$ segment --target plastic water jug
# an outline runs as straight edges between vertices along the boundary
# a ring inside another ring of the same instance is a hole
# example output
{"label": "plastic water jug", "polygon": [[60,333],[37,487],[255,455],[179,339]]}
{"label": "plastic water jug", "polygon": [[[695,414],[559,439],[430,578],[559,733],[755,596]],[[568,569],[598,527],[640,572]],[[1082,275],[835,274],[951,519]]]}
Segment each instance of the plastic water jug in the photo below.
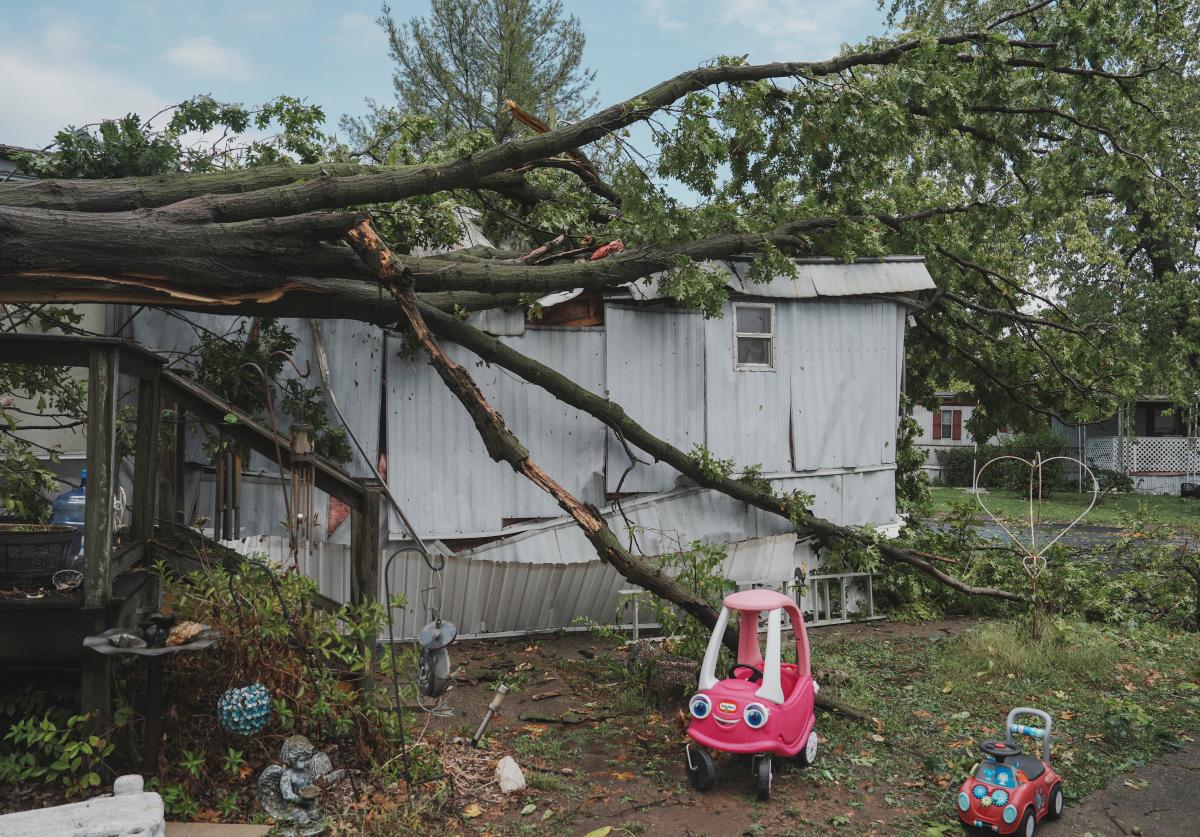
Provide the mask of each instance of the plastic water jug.
{"label": "plastic water jug", "polygon": [[52,503],[51,523],[75,526],[77,532],[75,541],[72,547],[72,555],[77,557],[83,550],[86,498],[86,488],[87,470],[83,469],[81,475],[81,482],[79,488],[60,494]]}

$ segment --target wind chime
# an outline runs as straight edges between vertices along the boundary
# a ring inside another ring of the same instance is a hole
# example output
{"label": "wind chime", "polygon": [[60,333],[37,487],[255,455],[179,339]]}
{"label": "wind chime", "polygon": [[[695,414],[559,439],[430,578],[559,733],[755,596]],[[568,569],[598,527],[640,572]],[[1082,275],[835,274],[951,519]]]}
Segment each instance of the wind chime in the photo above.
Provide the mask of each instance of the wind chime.
{"label": "wind chime", "polygon": [[240,536],[241,526],[241,498],[242,476],[244,468],[244,454],[223,437],[218,436],[219,447],[214,458],[214,510],[213,521],[214,537],[218,540],[232,540]]}
{"label": "wind chime", "polygon": [[291,501],[293,541],[296,552],[293,558],[303,555],[306,569],[310,569],[309,562],[312,558],[313,531],[315,516],[315,453],[312,436],[312,427],[305,423],[290,427],[291,469]]}
{"label": "wind chime", "polygon": [[[1079,459],[1065,456],[1056,456],[1043,459],[1039,451],[1032,462],[1021,457],[1006,455],[994,458],[985,463],[975,474],[972,491],[981,508],[1008,536],[1017,546],[1021,553],[1022,567],[1031,580],[1032,612],[1031,627],[1033,640],[1041,638],[1041,627],[1039,618],[1038,581],[1047,564],[1045,553],[1087,515],[1097,502],[1100,492],[1099,482],[1089,467]],[[1073,462],[1091,478],[1093,491],[1092,497],[1087,507],[1053,538],[1039,548],[1037,544],[1037,527],[1040,523],[1041,502],[1044,494],[1043,471],[1045,465],[1054,461]],[[1029,540],[1027,544],[1013,533],[984,503],[979,486],[983,474],[991,465],[1004,460],[1010,460],[1025,464],[1030,470],[1028,485],[1028,521]]]}

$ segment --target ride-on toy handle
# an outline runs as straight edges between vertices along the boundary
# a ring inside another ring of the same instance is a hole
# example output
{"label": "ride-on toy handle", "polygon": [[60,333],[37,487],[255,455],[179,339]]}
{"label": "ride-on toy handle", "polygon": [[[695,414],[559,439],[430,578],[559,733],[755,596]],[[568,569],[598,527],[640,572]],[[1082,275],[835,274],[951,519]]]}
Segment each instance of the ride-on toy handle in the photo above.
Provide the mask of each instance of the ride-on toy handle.
{"label": "ride-on toy handle", "polygon": [[[1040,739],[1042,743],[1042,761],[1050,763],[1051,742],[1053,722],[1049,714],[1039,709],[1027,707],[1018,707],[1011,710],[1007,717],[1005,727],[1006,743],[1015,747],[1013,738],[1014,734],[1021,734],[1036,739]],[[1031,715],[1043,721],[1043,729],[1014,723],[1015,719],[1023,715]]]}

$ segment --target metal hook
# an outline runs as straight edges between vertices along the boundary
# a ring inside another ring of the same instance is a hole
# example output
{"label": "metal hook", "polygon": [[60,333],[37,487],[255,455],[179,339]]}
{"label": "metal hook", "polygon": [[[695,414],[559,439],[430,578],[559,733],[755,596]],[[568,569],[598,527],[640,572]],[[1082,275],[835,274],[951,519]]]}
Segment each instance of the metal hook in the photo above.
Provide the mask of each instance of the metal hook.
{"label": "metal hook", "polygon": [[283,350],[278,350],[268,355],[268,360],[277,356],[282,357],[287,360],[300,378],[305,379],[309,378],[311,373],[311,366],[310,361],[306,359],[303,372],[293,355]]}

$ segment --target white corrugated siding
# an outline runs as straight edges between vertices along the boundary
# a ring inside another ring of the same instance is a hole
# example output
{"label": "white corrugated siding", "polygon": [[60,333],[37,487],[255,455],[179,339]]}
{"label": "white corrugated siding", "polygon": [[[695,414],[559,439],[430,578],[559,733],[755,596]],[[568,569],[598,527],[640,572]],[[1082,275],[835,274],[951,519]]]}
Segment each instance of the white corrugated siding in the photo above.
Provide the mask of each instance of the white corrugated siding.
{"label": "white corrugated siding", "polygon": [[[394,355],[397,341],[392,341],[389,361],[387,423],[389,458],[389,486],[423,536],[449,538],[497,533],[504,518],[556,517],[562,512],[549,496],[504,465],[492,462],[466,410],[445,386],[423,355],[412,361]],[[497,366],[489,366],[461,347],[446,345],[446,352],[469,371],[486,397],[495,406],[538,464],[580,499],[599,504],[604,502],[603,458],[605,430],[602,424]],[[566,329],[529,329],[523,335],[503,338],[513,348],[548,365],[597,394],[604,391],[604,331],[596,328]],[[390,531],[401,534],[401,523],[393,512]]]}
{"label": "white corrugated siding", "polygon": [[[641,309],[609,304],[605,310],[608,395],[611,399],[622,406],[630,417],[649,431],[684,451],[705,442],[704,387],[704,324],[701,315],[695,312],[659,308]],[[606,473],[607,491],[616,492],[619,484],[622,493],[665,491],[674,487],[679,476],[671,467],[653,462],[649,456],[634,449],[641,459],[651,464],[639,464],[621,481],[623,472],[631,463],[623,447],[610,430],[607,449]]]}
{"label": "white corrugated siding", "polygon": [[759,465],[766,473],[784,473],[793,471],[789,446],[789,415],[791,375],[796,359],[785,342],[783,309],[802,306],[798,303],[776,305],[776,363],[773,371],[735,370],[734,339],[734,324],[731,305],[726,302],[723,318],[705,320],[706,367],[705,372],[705,415],[708,449],[718,458],[731,459],[741,467]]}

